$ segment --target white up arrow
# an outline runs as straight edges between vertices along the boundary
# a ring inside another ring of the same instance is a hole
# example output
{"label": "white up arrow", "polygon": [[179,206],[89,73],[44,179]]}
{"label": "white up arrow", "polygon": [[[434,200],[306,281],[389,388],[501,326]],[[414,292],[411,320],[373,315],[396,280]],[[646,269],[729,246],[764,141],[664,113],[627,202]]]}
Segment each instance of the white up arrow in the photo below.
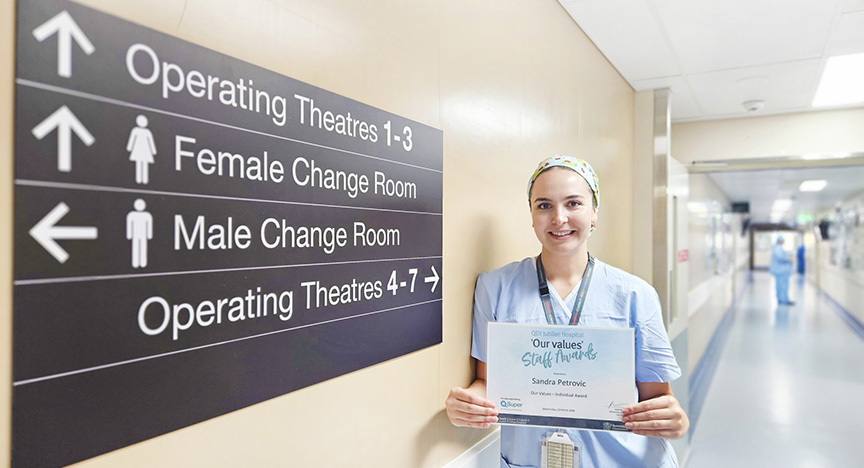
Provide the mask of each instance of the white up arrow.
{"label": "white up arrow", "polygon": [[61,239],[97,239],[98,233],[96,227],[58,227],[54,225],[69,212],[69,207],[63,202],[61,202],[53,209],[29,231],[30,235],[52,255],[58,262],[63,263],[69,258],[69,254],[61,247],[57,244],[56,240]]}
{"label": "white up arrow", "polygon": [[71,77],[72,47],[72,38],[87,55],[91,55],[95,49],[93,45],[67,11],[63,11],[32,31],[38,42],[42,42],[47,38],[57,33],[58,37],[58,75],[67,78]]}
{"label": "white up arrow", "polygon": [[88,146],[92,145],[95,139],[84,126],[65,105],[52,114],[32,130],[33,135],[40,140],[50,133],[56,128],[58,131],[58,170],[62,172],[71,172],[71,132],[74,131],[77,136]]}
{"label": "white up arrow", "polygon": [[431,266],[432,270],[433,276],[424,278],[424,283],[428,283],[432,282],[433,284],[431,290],[433,293],[438,283],[440,278],[437,273],[437,272],[434,267],[435,266]]}

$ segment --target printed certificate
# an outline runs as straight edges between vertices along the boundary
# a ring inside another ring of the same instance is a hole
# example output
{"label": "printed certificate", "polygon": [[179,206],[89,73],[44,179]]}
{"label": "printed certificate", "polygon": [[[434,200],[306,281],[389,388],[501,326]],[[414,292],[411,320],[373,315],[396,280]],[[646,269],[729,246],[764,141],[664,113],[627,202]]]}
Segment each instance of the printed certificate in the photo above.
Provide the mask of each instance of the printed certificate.
{"label": "printed certificate", "polygon": [[574,428],[596,430],[627,431],[621,419],[621,409],[636,403],[634,344],[633,328],[592,328],[555,325],[500,323],[488,323],[487,397],[496,403],[499,413],[499,424]]}

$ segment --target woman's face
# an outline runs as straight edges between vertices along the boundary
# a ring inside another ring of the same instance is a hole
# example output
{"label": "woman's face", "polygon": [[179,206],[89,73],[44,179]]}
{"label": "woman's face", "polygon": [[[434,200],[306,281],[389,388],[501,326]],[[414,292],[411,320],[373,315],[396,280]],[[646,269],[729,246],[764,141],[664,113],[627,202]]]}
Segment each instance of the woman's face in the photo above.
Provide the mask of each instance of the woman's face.
{"label": "woman's face", "polygon": [[544,250],[552,254],[567,255],[587,251],[587,241],[591,227],[597,221],[597,210],[593,208],[593,194],[586,181],[574,171],[559,167],[546,170],[535,180],[531,193],[531,209],[534,231]]}

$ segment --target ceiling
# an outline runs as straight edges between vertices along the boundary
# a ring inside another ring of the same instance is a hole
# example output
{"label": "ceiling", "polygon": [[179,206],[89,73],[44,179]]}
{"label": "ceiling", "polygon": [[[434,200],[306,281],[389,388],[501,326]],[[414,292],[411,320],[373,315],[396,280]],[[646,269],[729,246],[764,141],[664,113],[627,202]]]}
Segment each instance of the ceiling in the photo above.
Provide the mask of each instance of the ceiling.
{"label": "ceiling", "polygon": [[[576,22],[633,88],[637,91],[662,88],[671,88],[671,116],[673,122],[735,118],[831,109],[811,107],[825,62],[829,56],[864,52],[864,0],[754,0],[731,2],[700,0],[558,0]],[[773,202],[778,199],[790,199],[794,202],[781,222],[794,223],[798,213],[815,215],[864,189],[864,165],[713,172],[708,174],[733,202],[749,202],[751,216],[755,222],[770,222]],[[829,183],[821,192],[799,192],[801,180],[824,179]],[[762,108],[756,111],[745,109],[744,101],[764,101]],[[768,161],[767,166],[778,166]]]}
{"label": "ceiling", "polygon": [[[792,199],[792,205],[786,215],[779,221],[791,224],[795,222],[797,214],[811,215],[817,220],[820,211],[833,207],[836,203],[864,190],[864,166],[839,166],[740,171],[712,172],[708,174],[730,198],[731,202],[750,202],[750,215],[755,222],[770,222],[773,202],[777,199]],[[828,184],[821,192],[799,192],[799,186],[803,180],[827,180]]]}
{"label": "ceiling", "polygon": [[[823,110],[811,106],[825,61],[828,56],[864,52],[864,0],[750,0],[746,1],[670,0],[559,0],[576,22],[635,90],[671,88],[671,118],[674,122]],[[764,100],[764,108],[748,113],[742,102]]]}

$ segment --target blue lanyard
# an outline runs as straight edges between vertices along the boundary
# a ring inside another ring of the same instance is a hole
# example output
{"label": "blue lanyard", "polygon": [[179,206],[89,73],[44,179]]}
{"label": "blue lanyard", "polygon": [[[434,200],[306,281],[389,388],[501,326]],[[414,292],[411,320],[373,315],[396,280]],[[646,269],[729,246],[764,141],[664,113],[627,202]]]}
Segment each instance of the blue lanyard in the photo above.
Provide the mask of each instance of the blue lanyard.
{"label": "blue lanyard", "polygon": [[[588,257],[588,263],[581,282],[574,305],[570,320],[570,325],[578,325],[590,281],[593,274],[593,270],[595,262],[593,257],[589,252]],[[544,268],[543,267],[540,254],[536,261],[539,291],[546,318],[548,324],[555,325],[557,322],[554,315]]]}

